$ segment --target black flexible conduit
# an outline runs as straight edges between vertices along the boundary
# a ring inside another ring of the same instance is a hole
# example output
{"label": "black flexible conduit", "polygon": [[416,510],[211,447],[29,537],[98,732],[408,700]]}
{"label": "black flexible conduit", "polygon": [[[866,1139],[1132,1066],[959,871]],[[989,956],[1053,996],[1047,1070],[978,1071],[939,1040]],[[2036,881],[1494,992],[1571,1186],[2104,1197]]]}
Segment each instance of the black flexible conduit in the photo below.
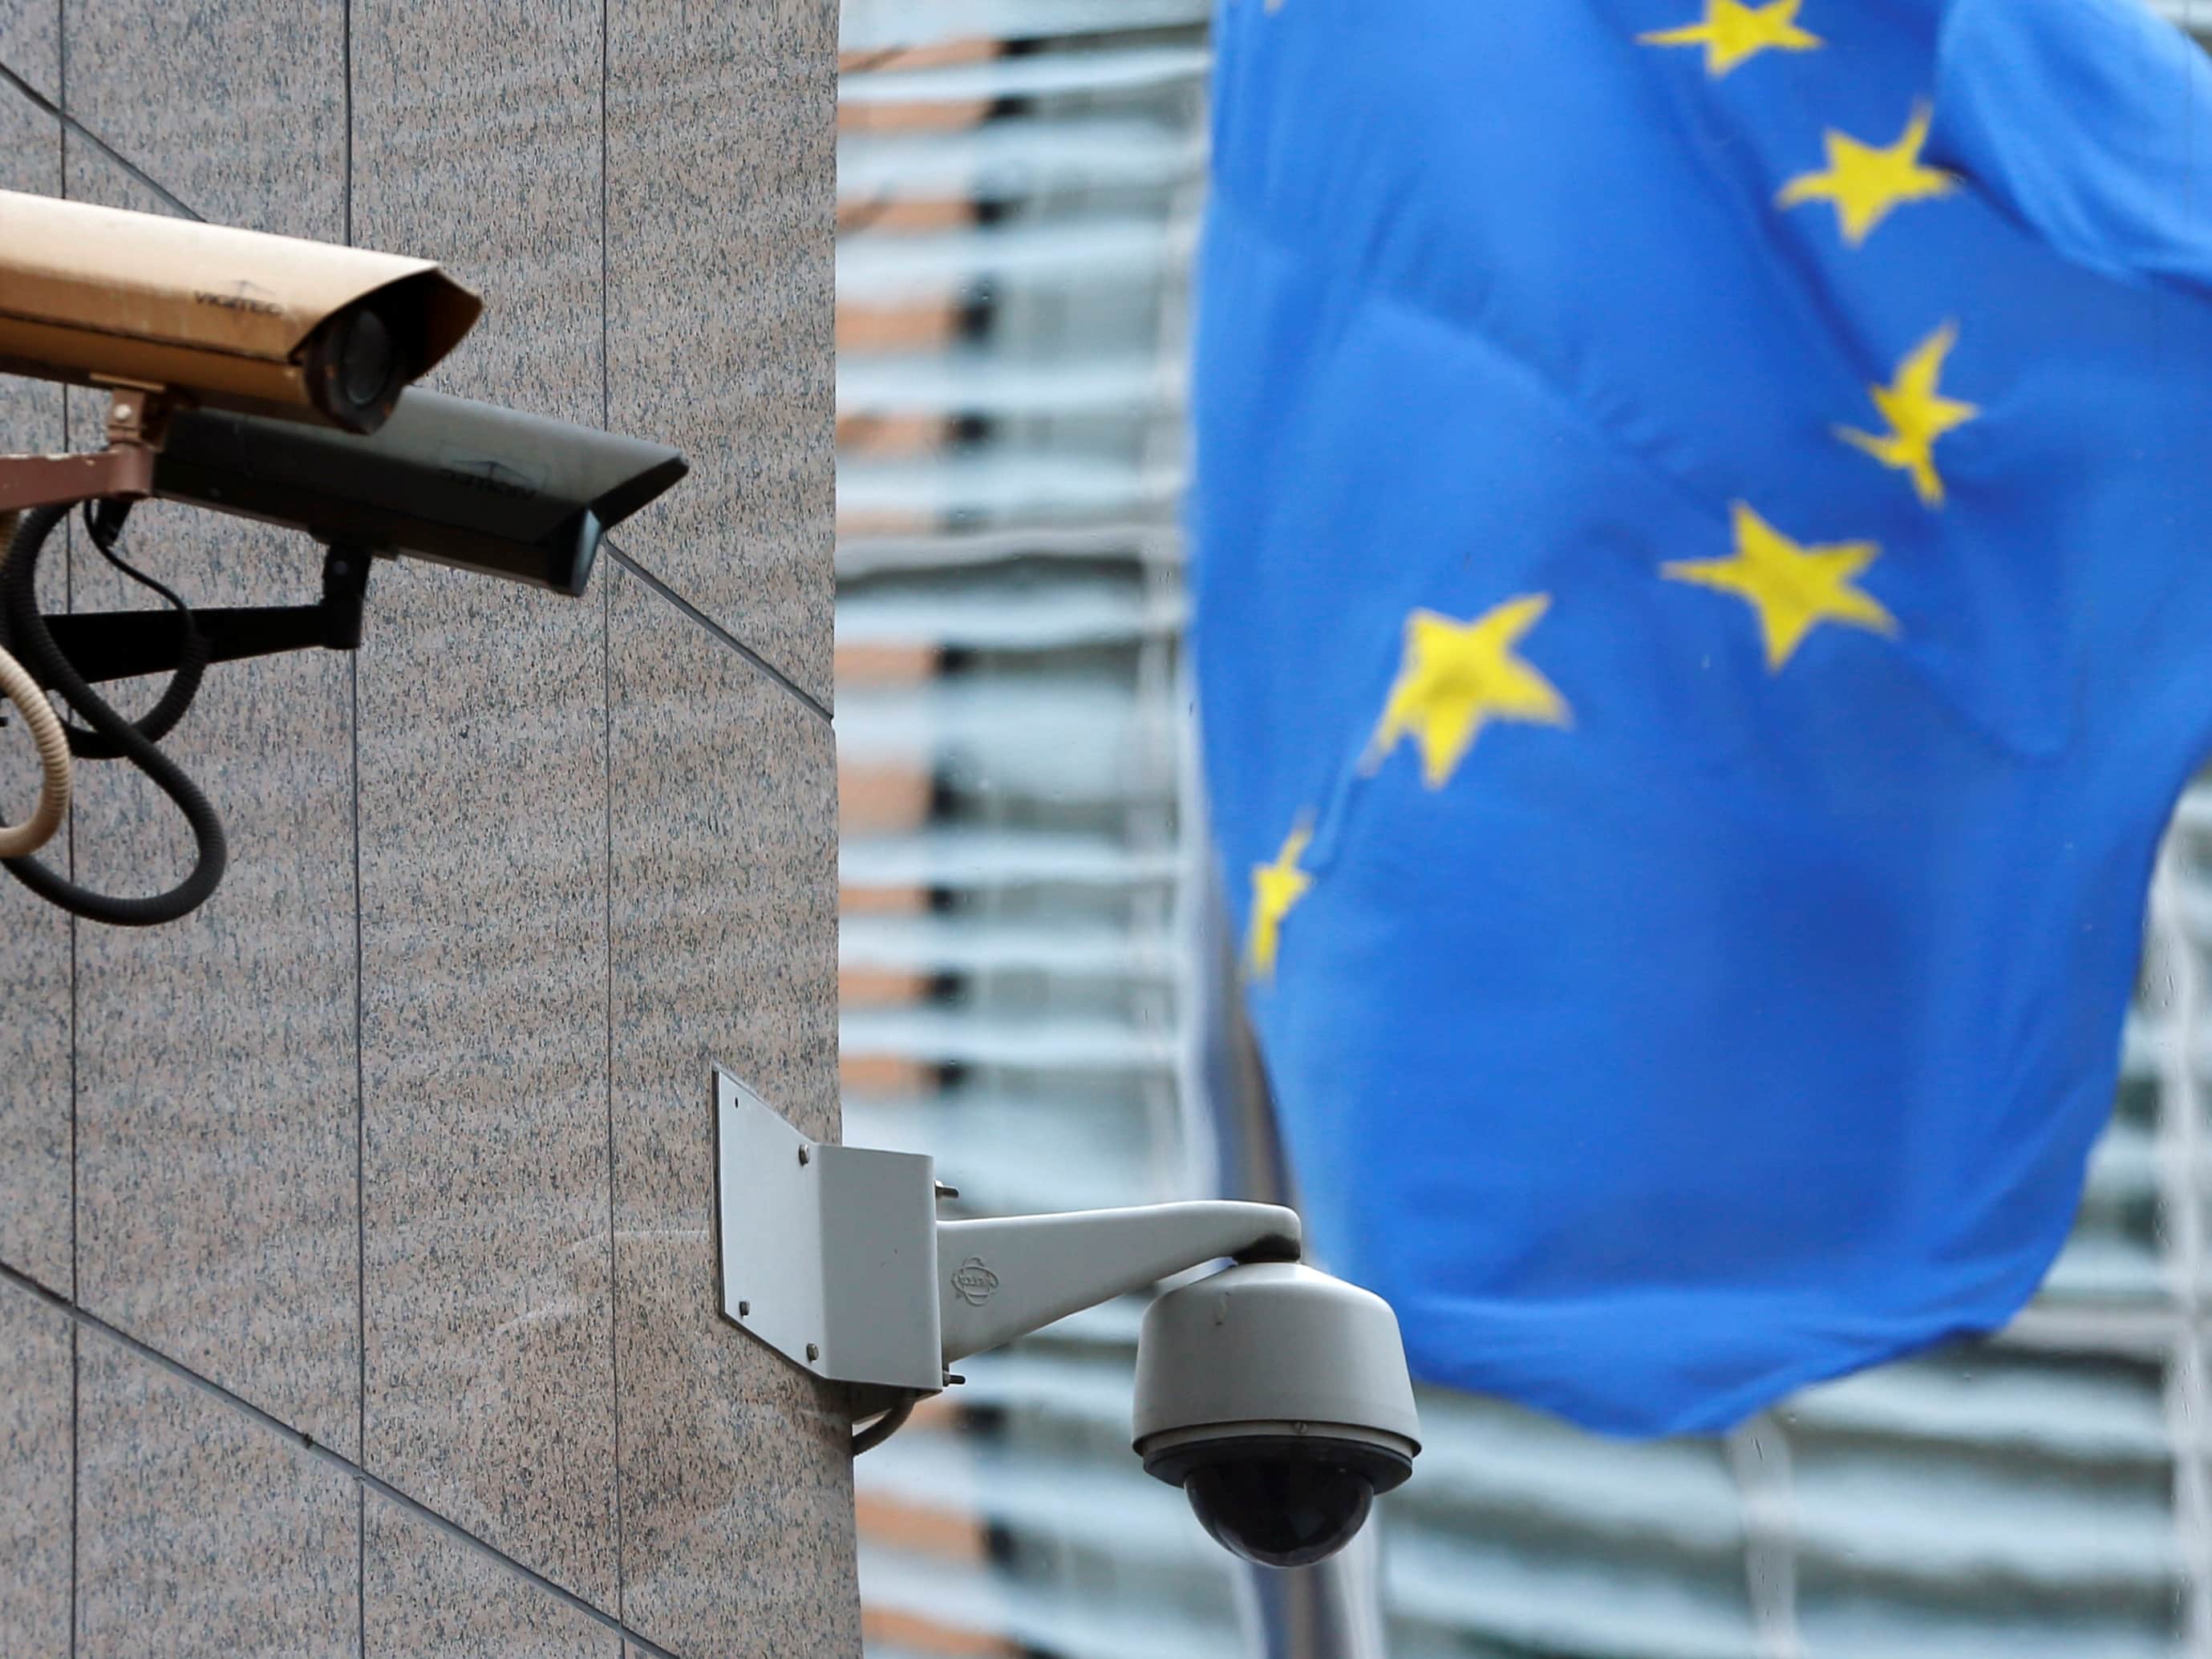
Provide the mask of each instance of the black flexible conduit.
{"label": "black flexible conduit", "polygon": [[906,1423],[915,1409],[916,1398],[909,1395],[875,1418],[866,1426],[856,1430],[853,1435],[850,1453],[855,1457],[881,1444]]}
{"label": "black flexible conduit", "polygon": [[[4,615],[9,647],[35,678],[63,696],[91,727],[82,737],[140,769],[179,807],[198,845],[195,865],[184,880],[166,892],[140,898],[104,895],[76,884],[31,858],[0,860],[9,873],[43,898],[84,919],[121,927],[147,927],[174,921],[197,908],[216,890],[227,864],[227,846],[220,820],[202,792],[155,744],[148,731],[167,732],[191,701],[198,679],[195,671],[179,702],[178,685],[189,678],[183,671],[144,722],[134,724],[112,708],[76,671],[55,644],[39,608],[35,587],[36,563],[51,532],[67,516],[65,507],[41,507],[22,515],[0,574],[0,615]],[[94,541],[106,554],[120,517],[111,517],[106,536],[95,531]],[[94,757],[100,751],[78,747],[78,728],[71,728],[72,749]],[[204,668],[204,641],[193,653]]]}
{"label": "black flexible conduit", "polygon": [[[140,735],[158,744],[190,710],[209,663],[209,643],[195,623],[189,606],[173,590],[127,562],[115,549],[131,505],[128,501],[101,500],[85,503],[82,515],[88,535],[106,562],[125,576],[157,594],[177,612],[183,641],[179,665],[155,708],[133,723]],[[65,725],[74,755],[87,759],[121,758],[122,750],[99,732]]]}

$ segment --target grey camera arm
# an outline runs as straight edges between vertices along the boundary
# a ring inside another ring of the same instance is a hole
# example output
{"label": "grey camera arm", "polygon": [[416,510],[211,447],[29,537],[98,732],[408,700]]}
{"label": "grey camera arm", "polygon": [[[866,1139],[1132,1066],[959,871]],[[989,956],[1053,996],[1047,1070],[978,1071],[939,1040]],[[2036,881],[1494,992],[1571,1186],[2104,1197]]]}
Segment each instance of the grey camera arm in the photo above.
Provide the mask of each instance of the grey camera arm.
{"label": "grey camera arm", "polygon": [[1053,1321],[1216,1258],[1296,1262],[1302,1254],[1300,1218],[1286,1207],[1239,1202],[1194,1202],[967,1221],[939,1220],[934,1164],[927,1156],[820,1143],[800,1133],[732,1076],[715,1070],[717,1292],[723,1317],[818,1377],[911,1394],[933,1394],[946,1385],[951,1362],[1011,1340]]}
{"label": "grey camera arm", "polygon": [[937,1279],[944,1364],[1002,1345],[1065,1316],[1215,1259],[1297,1261],[1301,1255],[1301,1224],[1297,1212],[1277,1206],[1226,1201],[1197,1201],[1074,1212],[939,1222],[936,1231]]}

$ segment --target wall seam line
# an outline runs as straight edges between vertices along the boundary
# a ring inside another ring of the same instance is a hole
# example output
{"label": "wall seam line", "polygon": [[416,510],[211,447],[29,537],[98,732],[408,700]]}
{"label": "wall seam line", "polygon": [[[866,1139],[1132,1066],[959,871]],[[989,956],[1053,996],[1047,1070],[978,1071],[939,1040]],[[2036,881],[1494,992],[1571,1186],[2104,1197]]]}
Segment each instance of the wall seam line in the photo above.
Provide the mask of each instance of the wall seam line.
{"label": "wall seam line", "polygon": [[826,724],[834,725],[833,711],[778,667],[709,616],[609,538],[602,544],[611,557],[645,583],[651,590],[746,661],[756,671],[783,690]]}
{"label": "wall seam line", "polygon": [[[605,1079],[606,1108],[609,1294],[609,1337],[617,1616],[627,1620],[621,1373],[620,1370],[617,1146],[613,1082],[615,999],[613,873],[613,806],[611,634],[612,584],[602,582],[602,701],[605,988]],[[602,427],[610,425],[611,404],[610,245],[609,3],[600,0],[600,230]]]}
{"label": "wall seam line", "polygon": [[0,81],[7,83],[37,108],[60,121],[65,130],[84,139],[123,168],[176,211],[193,220],[204,222],[204,218],[146,171],[66,112],[65,107],[46,96],[4,60],[0,60]]}
{"label": "wall seam line", "polygon": [[[348,654],[352,886],[356,982],[355,988],[356,1282],[356,1431],[355,1455],[362,1468],[369,1463],[367,1437],[366,1205],[365,959],[361,842],[360,661],[357,651]],[[342,14],[343,236],[348,246],[355,245],[355,107],[353,78],[353,2],[345,0]],[[367,1533],[366,1486],[356,1482],[356,1659],[367,1659]]]}
{"label": "wall seam line", "polygon": [[68,1650],[73,1659],[77,1652],[79,1615],[79,1553],[81,1488],[79,1478],[80,1455],[81,1385],[78,1327],[72,1322],[70,1331],[70,1589]]}
{"label": "wall seam line", "polygon": [[368,1490],[400,1507],[655,1659],[686,1659],[684,1656],[659,1644],[392,1483],[180,1361],[46,1287],[11,1264],[0,1260],[0,1282],[13,1285],[73,1322],[73,1327],[93,1332],[198,1390],[290,1445],[303,1455],[340,1471]]}
{"label": "wall seam line", "polygon": [[[79,919],[73,915],[68,918],[69,968],[68,1042],[69,1045],[70,1161],[69,1292],[71,1300],[80,1292],[79,1223]],[[70,1577],[67,1650],[70,1659],[77,1659],[81,1615],[82,1390],[79,1327],[72,1322],[70,1330]],[[55,134],[58,180],[64,200],[69,196],[68,94],[68,0],[55,0],[58,106]],[[72,551],[64,524],[64,610],[74,611]],[[75,809],[68,816],[65,857],[72,880],[77,878]],[[62,445],[68,446],[70,387],[61,387]]]}
{"label": "wall seam line", "polygon": [[609,1340],[613,1466],[613,1493],[617,1612],[626,1618],[625,1538],[623,1526],[622,1400],[619,1365],[619,1291],[617,1237],[617,1146],[613,1083],[615,1000],[612,807],[611,588],[603,593],[603,761],[605,829],[605,1078],[606,1103],[609,1295]]}

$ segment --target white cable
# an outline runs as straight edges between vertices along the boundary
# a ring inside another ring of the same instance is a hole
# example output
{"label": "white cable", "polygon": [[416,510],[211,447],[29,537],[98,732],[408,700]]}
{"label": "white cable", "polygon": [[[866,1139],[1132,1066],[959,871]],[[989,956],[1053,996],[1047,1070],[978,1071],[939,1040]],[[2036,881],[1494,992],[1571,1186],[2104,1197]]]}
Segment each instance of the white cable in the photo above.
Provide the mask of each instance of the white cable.
{"label": "white cable", "polygon": [[32,817],[20,826],[0,823],[0,859],[21,858],[38,852],[54,836],[66,817],[72,784],[71,757],[65,731],[41,688],[10,654],[0,649],[0,692],[21,709],[38,749],[43,769],[41,792]]}
{"label": "white cable", "polygon": [[[40,756],[43,772],[41,795],[32,818],[20,827],[0,823],[0,858],[24,857],[37,851],[52,837],[66,814],[72,783],[71,757],[64,730],[40,687],[11,655],[0,649],[0,694],[21,709]],[[0,512],[0,568],[4,568],[21,516],[16,511]]]}

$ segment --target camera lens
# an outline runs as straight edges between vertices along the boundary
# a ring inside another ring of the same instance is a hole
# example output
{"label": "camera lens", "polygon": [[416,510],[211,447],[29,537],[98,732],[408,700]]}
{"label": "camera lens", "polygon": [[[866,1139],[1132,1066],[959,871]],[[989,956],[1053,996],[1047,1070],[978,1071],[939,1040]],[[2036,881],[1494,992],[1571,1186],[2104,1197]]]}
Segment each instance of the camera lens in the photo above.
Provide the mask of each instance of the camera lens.
{"label": "camera lens", "polygon": [[374,311],[363,310],[354,318],[346,331],[339,351],[338,374],[343,400],[353,408],[374,407],[384,401],[397,366],[393,338],[383,319]]}
{"label": "camera lens", "polygon": [[376,431],[391,412],[406,383],[416,372],[420,345],[408,331],[404,313],[364,302],[335,314],[310,337],[303,355],[307,386],[313,405],[342,428],[362,434]]}
{"label": "camera lens", "polygon": [[1183,1485],[1195,1516],[1215,1541],[1248,1560],[1273,1568],[1309,1565],[1338,1552],[1358,1531],[1370,1510],[1374,1488],[1367,1475],[1343,1464],[1295,1455],[1261,1455],[1224,1461],[1191,1470]]}

